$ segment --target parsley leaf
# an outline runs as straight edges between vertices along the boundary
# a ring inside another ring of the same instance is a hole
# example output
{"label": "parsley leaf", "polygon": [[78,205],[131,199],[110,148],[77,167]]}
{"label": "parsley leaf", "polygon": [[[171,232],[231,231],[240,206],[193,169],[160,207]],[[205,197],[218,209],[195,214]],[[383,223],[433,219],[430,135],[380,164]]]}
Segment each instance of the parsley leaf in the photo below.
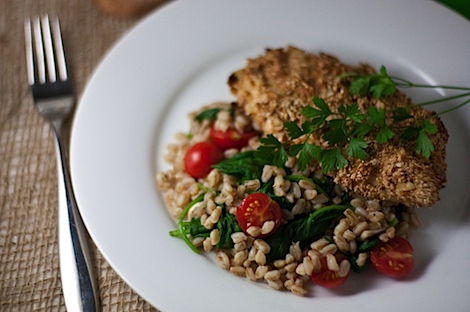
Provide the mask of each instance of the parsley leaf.
{"label": "parsley leaf", "polygon": [[279,149],[278,153],[275,154],[273,163],[274,163],[275,166],[280,168],[284,167],[286,162],[287,162],[289,156],[284,146],[282,145]]}
{"label": "parsley leaf", "polygon": [[429,118],[428,118],[423,121],[423,125],[419,127],[417,126],[413,126],[407,127],[400,137],[407,140],[411,140],[416,138],[416,142],[414,148],[416,153],[421,155],[427,159],[428,159],[434,150],[434,146],[428,135],[431,134],[435,134],[437,131],[437,126],[431,122]]}
{"label": "parsley leaf", "polygon": [[302,113],[307,119],[311,119],[311,124],[315,126],[319,126],[323,124],[326,120],[332,113],[329,108],[325,101],[321,98],[319,97],[314,97],[313,100],[315,106],[319,108],[320,109],[315,109],[314,107],[310,106],[305,106],[302,111]]}
{"label": "parsley leaf", "polygon": [[357,77],[357,78],[353,80],[350,86],[349,91],[351,94],[356,95],[365,96],[369,91],[370,81],[370,77]]}
{"label": "parsley leaf", "polygon": [[419,133],[421,129],[420,127],[410,126],[411,127],[407,127],[403,132],[401,136],[401,138],[408,140],[411,140],[415,138]]}
{"label": "parsley leaf", "polygon": [[270,134],[260,140],[262,145],[254,152],[254,157],[260,160],[264,163],[269,163],[281,168],[282,166],[283,168],[289,156],[288,152],[283,144],[275,137],[271,134]]}
{"label": "parsley leaf", "polygon": [[323,139],[328,142],[331,146],[336,144],[346,139],[348,136],[346,132],[345,125],[346,127],[346,121],[343,119],[338,119],[334,120],[331,120],[328,124],[328,131],[323,135]]}
{"label": "parsley leaf", "polygon": [[388,126],[384,126],[384,127],[380,129],[375,138],[377,142],[382,144],[387,142],[389,140],[394,137],[394,132]]}
{"label": "parsley leaf", "polygon": [[363,120],[364,116],[359,109],[357,104],[355,103],[345,106],[346,105],[341,105],[338,109],[339,112],[343,114],[348,118],[355,122],[359,123]]}
{"label": "parsley leaf", "polygon": [[403,107],[399,107],[395,109],[394,108],[392,118],[397,122],[403,121],[408,119],[415,118],[409,113],[408,109],[407,109]]}
{"label": "parsley leaf", "polygon": [[366,117],[368,122],[372,125],[378,126],[382,126],[386,125],[385,114],[385,110],[382,108],[377,108],[373,106],[369,106],[371,107],[368,107],[367,115]]}
{"label": "parsley leaf", "polygon": [[296,139],[305,134],[305,132],[294,122],[285,122],[284,125],[284,127],[291,139]]}
{"label": "parsley leaf", "polygon": [[[255,157],[262,159],[266,162],[280,167],[284,167],[288,157],[297,157],[300,170],[303,170],[317,160],[321,166],[323,172],[329,172],[336,169],[343,169],[348,163],[348,157],[364,160],[369,156],[368,151],[369,145],[366,140],[374,139],[377,143],[382,144],[387,142],[399,134],[401,139],[416,140],[414,151],[428,159],[434,150],[430,135],[437,133],[437,126],[428,119],[419,119],[412,115],[409,107],[397,107],[389,109],[370,105],[365,112],[361,111],[357,103],[343,104],[338,107],[337,111],[333,112],[322,98],[314,96],[312,105],[305,106],[301,111],[306,120],[300,125],[294,122],[285,122],[284,127],[289,139],[283,143],[271,135],[262,139],[260,147],[255,151]],[[351,82],[349,90],[352,95],[366,96],[369,94],[375,98],[392,95],[398,87],[410,87],[439,88],[464,91],[464,93],[447,97],[440,100],[431,101],[421,104],[426,105],[444,101],[470,97],[470,88],[446,86],[433,86],[416,84],[400,78],[390,76],[383,65],[377,73],[367,74],[345,73],[338,78],[350,78]],[[324,141],[314,144],[310,139],[313,133],[322,131],[321,137]],[[452,111],[470,103],[470,98],[462,103],[437,114],[438,115]],[[408,119],[413,119],[413,123],[399,124]],[[292,144],[295,139],[297,144]]]}
{"label": "parsley leaf", "polygon": [[425,130],[423,128],[419,133],[419,134],[416,141],[415,150],[417,153],[422,155],[427,159],[429,158],[431,154],[434,150],[434,147]]}
{"label": "parsley leaf", "polygon": [[367,142],[364,139],[360,138],[352,138],[349,142],[346,151],[349,156],[363,160],[367,160],[368,154],[366,150],[368,146]]}
{"label": "parsley leaf", "polygon": [[430,134],[435,134],[437,131],[437,126],[431,122],[429,118],[424,120],[423,130],[427,133]]}
{"label": "parsley leaf", "polygon": [[396,88],[396,84],[388,74],[385,66],[382,66],[379,73],[359,75],[350,74],[341,76],[342,77],[348,77],[353,76],[354,78],[350,85],[349,92],[354,95],[366,96],[370,92],[374,97],[378,99],[382,97],[383,95],[387,96],[391,95],[395,92]]}
{"label": "parsley leaf", "polygon": [[415,146],[415,151],[419,154],[423,155],[426,159],[428,159],[434,150],[434,146],[428,135],[429,134],[435,134],[437,131],[437,127],[435,124],[431,123],[429,118],[424,120],[423,126],[419,132]]}
{"label": "parsley leaf", "polygon": [[318,146],[307,143],[306,143],[302,145],[301,146],[300,152],[298,160],[299,166],[299,167],[304,169],[311,164],[312,160],[319,160],[321,156],[321,152],[322,152],[321,148]]}
{"label": "parsley leaf", "polygon": [[341,169],[345,167],[348,163],[347,159],[342,155],[341,150],[340,148],[336,147],[337,148],[326,149],[328,150],[323,150],[321,154],[321,158],[322,170],[325,172],[329,172],[334,170],[335,169]]}
{"label": "parsley leaf", "polygon": [[388,96],[393,94],[396,90],[396,86],[387,72],[385,66],[380,67],[380,74],[374,75],[371,79],[371,84],[369,90],[375,98],[379,99],[384,95]]}

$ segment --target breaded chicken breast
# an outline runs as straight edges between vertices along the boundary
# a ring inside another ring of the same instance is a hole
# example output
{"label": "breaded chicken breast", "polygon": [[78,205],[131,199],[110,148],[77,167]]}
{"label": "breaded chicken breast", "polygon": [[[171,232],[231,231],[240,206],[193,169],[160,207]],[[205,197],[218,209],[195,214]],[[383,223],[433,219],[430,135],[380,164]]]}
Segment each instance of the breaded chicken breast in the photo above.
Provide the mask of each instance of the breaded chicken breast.
{"label": "breaded chicken breast", "polygon": [[[379,100],[369,96],[354,96],[349,93],[350,80],[337,78],[344,73],[373,73],[375,69],[365,64],[350,66],[342,63],[335,57],[325,54],[311,54],[294,47],[283,49],[266,50],[265,54],[257,58],[248,60],[246,67],[233,73],[228,80],[231,91],[237,98],[237,105],[246,115],[250,116],[264,134],[272,134],[282,141],[286,142],[287,134],[283,126],[284,121],[295,121],[300,125],[304,120],[301,110],[305,105],[313,105],[312,98],[316,96],[323,98],[333,112],[341,105],[356,103],[364,114],[369,106],[388,108],[409,106],[412,101],[399,91],[390,96],[383,97]],[[403,204],[410,207],[422,207],[434,205],[439,199],[439,191],[446,181],[446,153],[445,148],[448,138],[448,134],[443,124],[436,116],[430,120],[437,126],[438,132],[429,136],[435,148],[430,158],[426,159],[414,152],[415,141],[402,139],[397,135],[385,144],[379,144],[371,138],[367,138],[369,158],[364,161],[357,159],[348,159],[349,163],[345,168],[330,173],[335,181],[351,191],[369,199],[377,199]],[[425,118],[435,114],[415,105],[411,112],[416,118]],[[317,144],[322,144],[322,133],[316,133],[311,139]]]}

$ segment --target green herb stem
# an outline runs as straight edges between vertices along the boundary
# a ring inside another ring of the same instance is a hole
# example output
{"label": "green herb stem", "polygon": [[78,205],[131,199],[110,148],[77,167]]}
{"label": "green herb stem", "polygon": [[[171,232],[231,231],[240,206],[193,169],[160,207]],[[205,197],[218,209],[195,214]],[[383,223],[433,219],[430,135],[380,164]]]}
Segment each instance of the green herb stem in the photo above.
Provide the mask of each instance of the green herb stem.
{"label": "green herb stem", "polygon": [[456,95],[443,98],[430,101],[417,104],[414,105],[418,106],[424,106],[439,103],[448,101],[465,97],[470,96],[470,92],[466,93],[464,93]]}
{"label": "green herb stem", "polygon": [[352,207],[349,205],[327,205],[329,206],[325,206],[315,211],[309,215],[308,222],[310,223],[317,219],[317,217],[329,212],[334,211],[343,211]]}
{"label": "green herb stem", "polygon": [[[199,251],[197,247],[193,244],[187,236],[186,229],[187,224],[184,220],[184,219],[189,211],[195,204],[204,200],[204,193],[202,193],[187,205],[183,210],[178,220],[178,230],[174,230],[170,231],[170,235],[176,237],[181,237],[186,243],[195,253],[199,253]],[[176,234],[179,231],[180,234]]]}
{"label": "green herb stem", "polygon": [[412,88],[410,87],[421,88],[442,89],[452,90],[469,91],[470,91],[470,87],[463,87],[444,85],[435,85],[419,84],[408,81],[408,80],[397,77],[390,76],[389,78],[392,79],[396,86],[401,87],[407,87]]}
{"label": "green herb stem", "polygon": [[469,103],[470,103],[470,99],[468,100],[467,100],[460,104],[456,106],[440,112],[436,114],[439,116],[444,114],[458,109],[464,106]]}
{"label": "green herb stem", "polygon": [[184,235],[182,234],[180,229],[175,229],[177,230],[173,230],[169,232],[170,236],[175,237],[181,237]]}

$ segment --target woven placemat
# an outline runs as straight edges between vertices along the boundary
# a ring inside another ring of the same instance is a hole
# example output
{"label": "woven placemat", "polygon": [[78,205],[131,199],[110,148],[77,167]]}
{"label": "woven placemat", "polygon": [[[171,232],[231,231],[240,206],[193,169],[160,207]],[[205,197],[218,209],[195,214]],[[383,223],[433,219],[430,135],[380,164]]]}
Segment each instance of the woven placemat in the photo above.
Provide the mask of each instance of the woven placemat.
{"label": "woven placemat", "polygon": [[[127,30],[137,22],[139,18],[125,19],[112,16],[99,10],[92,0],[0,0],[0,7],[0,280],[0,311],[66,311],[59,274],[57,235],[57,181],[53,140],[49,126],[43,121],[34,108],[26,77],[24,49],[24,18],[46,14],[59,16],[69,63],[73,72],[76,93],[80,95],[93,70],[113,43]],[[156,311],[130,288],[113,270],[93,244],[95,270],[97,274],[102,311]]]}

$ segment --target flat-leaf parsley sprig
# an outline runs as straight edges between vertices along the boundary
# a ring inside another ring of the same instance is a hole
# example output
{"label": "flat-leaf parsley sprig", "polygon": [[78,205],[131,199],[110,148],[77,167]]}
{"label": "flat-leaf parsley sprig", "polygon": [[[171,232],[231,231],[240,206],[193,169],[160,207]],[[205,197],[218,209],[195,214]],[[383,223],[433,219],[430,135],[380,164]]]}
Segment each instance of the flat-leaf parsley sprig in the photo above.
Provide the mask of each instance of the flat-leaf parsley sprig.
{"label": "flat-leaf parsley sprig", "polygon": [[[300,127],[296,122],[290,121],[283,124],[289,138],[285,143],[281,143],[277,138],[271,135],[261,139],[261,146],[256,150],[255,157],[266,159],[278,167],[283,167],[289,156],[298,157],[299,168],[303,170],[314,160],[320,162],[323,172],[328,172],[346,167],[349,157],[365,160],[369,157],[367,150],[369,144],[365,137],[369,134],[373,134],[375,140],[379,143],[384,143],[394,137],[395,133],[386,121],[386,112],[383,108],[369,107],[366,113],[362,113],[356,103],[340,106],[337,111],[333,112],[322,98],[314,97],[313,102],[314,106],[305,106],[302,110],[305,120]],[[310,137],[321,129],[322,138],[327,144],[322,146],[310,143]],[[404,121],[409,116],[400,111],[395,116]],[[422,128],[414,127],[420,130]],[[408,136],[411,137],[413,133]]]}
{"label": "flat-leaf parsley sprig", "polygon": [[413,104],[417,106],[424,106],[433,104],[442,103],[458,99],[463,99],[463,102],[455,106],[443,111],[437,113],[437,115],[441,115],[457,109],[470,103],[470,87],[464,87],[444,85],[434,85],[415,83],[402,78],[389,75],[385,66],[381,66],[380,71],[377,73],[367,74],[347,73],[340,75],[340,78],[352,77],[352,81],[349,90],[350,94],[364,96],[370,93],[375,98],[379,99],[383,96],[387,96],[391,95],[395,92],[397,87],[404,88],[417,88],[440,89],[451,90],[461,92],[458,94],[444,97],[421,103]]}
{"label": "flat-leaf parsley sprig", "polygon": [[[378,99],[384,96],[390,96],[396,91],[397,87],[440,88],[462,91],[464,93],[406,107],[396,107],[388,110],[371,106],[363,114],[356,103],[339,106],[337,111],[333,112],[322,98],[314,97],[313,102],[314,106],[305,106],[301,111],[306,120],[299,126],[296,122],[290,121],[283,123],[289,139],[283,144],[277,138],[270,134],[261,139],[261,145],[255,152],[255,157],[283,168],[289,156],[298,158],[299,169],[303,170],[313,161],[318,161],[322,168],[323,172],[328,172],[346,167],[349,157],[366,161],[369,155],[367,151],[371,138],[380,144],[385,143],[399,134],[401,139],[410,140],[415,140],[414,151],[428,160],[435,148],[429,136],[437,132],[437,126],[430,120],[435,117],[462,107],[470,102],[470,88],[446,86],[436,86],[416,84],[401,78],[389,76],[385,66],[381,66],[379,73],[367,74],[348,73],[340,76],[342,78],[349,77],[353,78],[349,90],[351,94],[363,96],[369,94]],[[412,106],[421,106],[444,102],[461,98],[465,100],[458,105],[423,119],[415,118],[411,112]],[[318,131],[322,131],[322,138],[327,144],[322,146],[310,143],[309,138]],[[400,123],[411,118],[413,122]],[[393,123],[387,122],[391,118]]]}

